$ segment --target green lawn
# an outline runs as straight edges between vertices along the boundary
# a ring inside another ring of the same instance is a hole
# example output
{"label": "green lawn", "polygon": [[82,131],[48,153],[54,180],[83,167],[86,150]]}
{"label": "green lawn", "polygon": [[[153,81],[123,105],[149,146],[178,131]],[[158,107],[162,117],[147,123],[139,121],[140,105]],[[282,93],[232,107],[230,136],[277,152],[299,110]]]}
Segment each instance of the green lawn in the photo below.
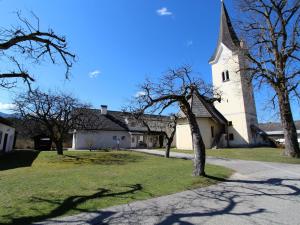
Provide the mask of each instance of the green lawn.
{"label": "green lawn", "polygon": [[0,224],[26,224],[60,216],[89,211],[91,212],[97,209],[173,193],[189,189],[213,184],[231,175],[232,171],[219,166],[207,165],[207,174],[215,178],[198,178],[192,177],[192,160],[171,159],[132,152],[65,152],[65,156],[57,156],[55,152],[48,152],[18,151],[13,154],[0,157]]}
{"label": "green lawn", "polygon": [[[210,156],[226,158],[238,159],[245,160],[252,160],[257,161],[274,162],[287,163],[296,164],[300,164],[300,159],[287,157],[282,154],[283,150],[282,149],[270,148],[234,148],[230,149],[210,149],[206,151],[207,155]],[[192,154],[193,152],[188,150],[184,150],[172,149],[171,152],[190,153]],[[163,151],[165,150],[163,149],[159,149]]]}

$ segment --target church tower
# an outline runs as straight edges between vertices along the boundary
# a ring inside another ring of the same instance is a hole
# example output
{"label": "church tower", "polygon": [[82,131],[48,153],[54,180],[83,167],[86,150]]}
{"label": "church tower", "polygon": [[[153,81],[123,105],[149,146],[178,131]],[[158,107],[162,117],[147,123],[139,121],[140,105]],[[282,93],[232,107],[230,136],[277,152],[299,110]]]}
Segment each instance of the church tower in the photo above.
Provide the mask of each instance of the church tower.
{"label": "church tower", "polygon": [[239,39],[236,34],[233,27],[224,2],[222,0],[220,27],[218,43],[215,51],[209,62],[212,67],[212,79],[214,87],[218,89],[221,92],[222,96],[221,102],[216,102],[215,106],[223,115],[228,121],[228,134],[227,138],[229,146],[233,147],[255,145],[257,142],[256,138],[252,131],[251,127],[257,125],[257,118],[254,98],[253,93],[252,83],[247,80],[247,72],[241,68],[245,68],[246,60],[242,53],[243,44]]}

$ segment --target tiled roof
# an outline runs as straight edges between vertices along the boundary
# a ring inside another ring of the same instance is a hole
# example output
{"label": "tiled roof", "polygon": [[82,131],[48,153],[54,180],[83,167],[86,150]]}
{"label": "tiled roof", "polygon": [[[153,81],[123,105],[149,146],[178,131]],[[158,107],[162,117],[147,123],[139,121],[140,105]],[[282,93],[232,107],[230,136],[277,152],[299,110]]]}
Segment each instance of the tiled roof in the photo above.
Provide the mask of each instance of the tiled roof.
{"label": "tiled roof", "polygon": [[[109,110],[106,115],[101,114],[101,110],[95,109],[80,109],[80,113],[81,115],[77,120],[77,124],[74,129],[85,130],[96,130],[117,131],[124,131],[128,130],[127,126],[120,121],[119,119],[119,115],[116,113],[111,113]],[[112,114],[116,114],[113,117]]]}
{"label": "tiled roof", "polygon": [[[198,92],[196,92],[190,100],[191,101],[190,103],[192,107],[192,110],[196,117],[201,118],[212,118],[216,119],[219,123],[228,125],[227,124],[228,122],[224,116],[215,108],[213,104],[208,98],[203,96]],[[185,117],[186,116],[182,113],[184,112],[181,112],[179,113],[181,117]]]}
{"label": "tiled roof", "polygon": [[[82,130],[95,130],[118,131],[141,132],[147,132],[148,130],[146,126],[142,125],[140,121],[138,121],[129,113],[118,111],[112,111],[108,110],[106,115],[101,114],[101,110],[97,109],[80,109],[82,115],[79,121],[80,121],[75,129]],[[164,129],[167,123],[171,121],[169,117],[165,116],[153,115],[143,115],[144,119],[153,132],[160,132]],[[158,121],[161,126],[160,128],[157,124]]]}
{"label": "tiled roof", "polygon": [[[272,122],[268,123],[261,123],[259,124],[259,128],[265,131],[266,132],[277,131],[281,131],[283,130],[282,127],[281,123],[275,122],[277,123],[273,123]],[[300,121],[295,121],[296,129],[299,130],[300,130]]]}
{"label": "tiled roof", "polygon": [[221,13],[220,26],[218,43],[214,53],[210,59],[209,62],[210,62],[214,61],[217,55],[218,49],[221,43],[222,43],[231,50],[234,51],[238,50],[240,47],[240,41],[233,27],[229,16],[224,2],[222,2]]}

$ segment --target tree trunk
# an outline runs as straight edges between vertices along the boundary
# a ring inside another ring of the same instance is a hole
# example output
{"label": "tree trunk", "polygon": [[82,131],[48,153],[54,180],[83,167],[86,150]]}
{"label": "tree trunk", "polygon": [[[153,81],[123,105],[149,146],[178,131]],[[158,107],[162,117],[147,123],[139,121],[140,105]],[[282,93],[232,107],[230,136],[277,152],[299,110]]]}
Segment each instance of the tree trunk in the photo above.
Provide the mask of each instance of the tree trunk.
{"label": "tree trunk", "polygon": [[[170,157],[170,153],[171,145],[168,143],[166,147],[165,156],[165,158],[169,158]],[[169,141],[168,140],[168,142],[169,142]]]}
{"label": "tree trunk", "polygon": [[194,170],[193,175],[196,176],[205,176],[205,164],[206,158],[205,147],[200,131],[195,115],[191,112],[187,115],[188,120],[189,120],[192,137],[193,147],[195,156],[194,161]]}
{"label": "tree trunk", "polygon": [[287,156],[300,158],[300,153],[299,144],[297,138],[297,134],[295,125],[292,114],[291,109],[288,92],[286,90],[284,91],[279,91],[281,90],[277,91],[278,98],[282,125],[284,133],[285,143],[285,152],[283,153]]}
{"label": "tree trunk", "polygon": [[176,124],[175,126],[169,138],[168,136],[167,138],[168,142],[167,140],[166,152],[165,156],[166,158],[170,158],[170,152],[174,138],[176,131]]}
{"label": "tree trunk", "polygon": [[55,141],[56,150],[58,155],[63,155],[63,141],[58,140],[60,141]]}

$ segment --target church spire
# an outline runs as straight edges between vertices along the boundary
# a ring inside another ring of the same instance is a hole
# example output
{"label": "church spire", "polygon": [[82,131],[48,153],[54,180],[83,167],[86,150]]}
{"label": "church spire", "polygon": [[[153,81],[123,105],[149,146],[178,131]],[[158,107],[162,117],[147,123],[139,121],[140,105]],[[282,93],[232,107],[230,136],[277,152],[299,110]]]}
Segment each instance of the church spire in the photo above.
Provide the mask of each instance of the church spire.
{"label": "church spire", "polygon": [[239,48],[240,46],[240,42],[235,32],[233,27],[227,10],[225,4],[223,0],[221,0],[221,13],[220,26],[218,43],[215,51],[214,55],[211,57],[210,62],[214,60],[217,54],[217,50],[218,50],[220,44],[222,43],[228,48],[233,51]]}

